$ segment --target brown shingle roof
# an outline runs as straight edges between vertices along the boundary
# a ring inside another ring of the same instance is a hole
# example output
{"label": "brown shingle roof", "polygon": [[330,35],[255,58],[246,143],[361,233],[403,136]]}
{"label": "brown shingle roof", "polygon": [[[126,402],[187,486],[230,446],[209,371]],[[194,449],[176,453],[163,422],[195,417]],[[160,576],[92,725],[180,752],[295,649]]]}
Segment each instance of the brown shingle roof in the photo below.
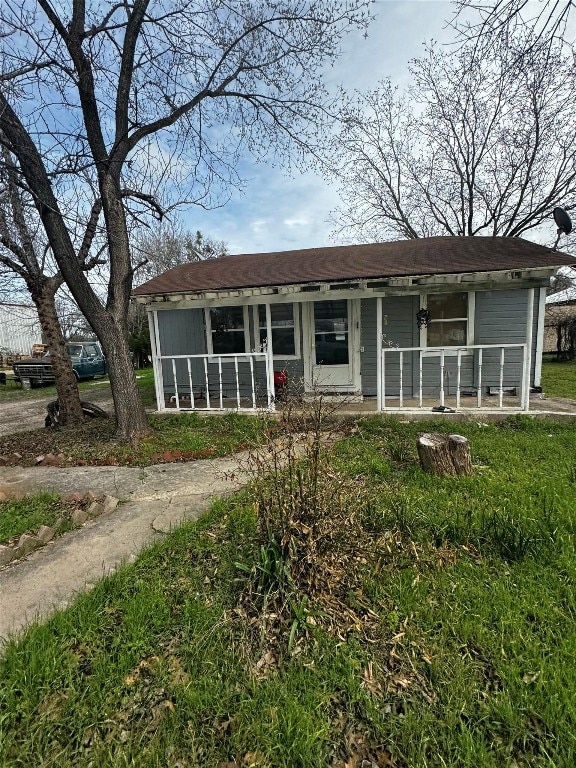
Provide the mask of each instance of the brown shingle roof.
{"label": "brown shingle roof", "polygon": [[392,242],[358,245],[315,248],[301,250],[231,256],[224,258],[180,265],[134,289],[134,295],[162,294],[308,283],[359,279],[524,269],[576,265],[576,259],[568,255],[519,238],[491,237],[433,237]]}

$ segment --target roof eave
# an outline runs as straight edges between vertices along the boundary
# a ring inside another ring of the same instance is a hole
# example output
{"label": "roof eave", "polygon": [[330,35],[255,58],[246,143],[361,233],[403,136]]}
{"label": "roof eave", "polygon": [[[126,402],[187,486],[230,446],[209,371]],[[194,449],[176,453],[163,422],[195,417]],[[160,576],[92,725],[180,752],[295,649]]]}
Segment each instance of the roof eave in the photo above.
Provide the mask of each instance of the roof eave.
{"label": "roof eave", "polygon": [[512,282],[518,287],[527,282],[547,279],[555,273],[558,267],[547,267],[434,274],[424,274],[408,276],[319,281],[281,285],[234,287],[209,290],[166,292],[156,292],[148,294],[135,294],[136,303],[145,304],[188,302],[203,306],[225,302],[254,300],[260,297],[276,297],[280,300],[307,301],[320,294],[327,299],[327,294],[353,297],[360,294],[364,296],[377,295],[396,295],[404,293],[420,293],[424,288],[435,289],[446,289],[455,285],[464,286],[473,291],[476,285],[507,283]]}

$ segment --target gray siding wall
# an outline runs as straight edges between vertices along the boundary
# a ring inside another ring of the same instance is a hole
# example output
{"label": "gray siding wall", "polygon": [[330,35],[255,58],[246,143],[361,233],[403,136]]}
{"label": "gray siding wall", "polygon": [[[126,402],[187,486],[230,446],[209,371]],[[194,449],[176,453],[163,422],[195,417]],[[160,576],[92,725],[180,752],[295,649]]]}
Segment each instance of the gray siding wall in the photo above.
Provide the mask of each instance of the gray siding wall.
{"label": "gray siding wall", "polygon": [[375,396],[377,392],[377,378],[376,374],[377,366],[376,321],[376,299],[371,298],[361,300],[361,345],[364,349],[360,356],[361,364],[361,379],[362,391],[365,396]]}
{"label": "gray siding wall", "polygon": [[[170,355],[205,354],[206,346],[203,322],[203,309],[176,309],[158,312],[159,351],[160,355]],[[189,392],[187,363],[183,360],[176,360],[176,367],[179,390]],[[174,393],[174,388],[172,362],[164,360],[162,366],[164,391],[170,394]],[[204,371],[201,361],[191,361],[191,367],[193,386],[196,393],[204,379]]]}
{"label": "gray siding wall", "polygon": [[[395,347],[412,347],[418,344],[415,334],[416,323],[415,317],[419,304],[418,296],[383,297],[383,333],[392,350]],[[376,308],[377,298],[362,299],[361,306],[361,344],[364,349],[361,358],[362,391],[365,396],[377,396],[377,369]],[[386,355],[386,396],[399,396],[399,354],[392,352]],[[404,354],[403,389],[405,394],[411,392],[413,376],[413,355]]]}
{"label": "gray siding wall", "polygon": [[[529,298],[531,291],[524,289],[512,289],[476,292],[475,338],[476,344],[524,343],[526,339],[526,324]],[[522,352],[518,350],[505,350],[504,386],[519,387],[522,375]],[[485,392],[486,386],[499,386],[499,376],[500,354],[498,350],[483,353],[482,387]],[[532,340],[532,376],[534,372],[538,305],[534,309],[534,318]],[[475,358],[477,372],[477,354]]]}
{"label": "gray siding wall", "polygon": [[[160,349],[160,355],[184,355],[207,354],[203,309],[178,309],[158,312],[158,321]],[[303,379],[303,362],[301,357],[294,360],[274,359],[274,371],[287,371],[289,386],[298,387]],[[229,362],[222,360],[222,377],[224,397],[236,398],[236,373],[233,360]],[[204,394],[206,389],[206,376],[203,360],[191,361],[192,385],[195,395]],[[249,362],[238,361],[238,376],[241,396],[249,396],[252,390],[252,377]],[[187,362],[179,359],[176,363],[177,380],[179,393],[189,393],[190,389]],[[219,393],[220,372],[218,362],[208,362],[208,388],[213,398]],[[266,383],[265,362],[257,361],[254,367],[254,377],[257,395],[264,397],[266,393]],[[171,361],[162,361],[164,391],[170,396],[175,390],[173,373]],[[251,349],[255,349],[259,345],[258,332],[253,320],[253,314],[250,308],[249,315],[249,329]],[[295,312],[300,312],[300,307],[296,303]],[[302,336],[302,327],[300,322],[300,337]],[[302,338],[300,338],[300,349],[302,350]]]}

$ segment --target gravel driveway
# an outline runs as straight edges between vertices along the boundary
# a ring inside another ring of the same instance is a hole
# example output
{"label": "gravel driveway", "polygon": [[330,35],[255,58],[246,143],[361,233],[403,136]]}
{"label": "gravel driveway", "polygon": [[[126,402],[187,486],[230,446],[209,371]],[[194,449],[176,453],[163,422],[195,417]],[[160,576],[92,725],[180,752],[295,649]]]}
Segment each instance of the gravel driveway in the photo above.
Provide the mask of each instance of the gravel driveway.
{"label": "gravel driveway", "polygon": [[[46,405],[55,399],[55,395],[33,398],[24,397],[0,403],[0,436],[7,435],[43,427],[46,414]],[[113,404],[111,392],[109,386],[104,387],[101,383],[97,383],[93,390],[85,389],[81,392],[81,399],[98,405],[112,415],[113,411]]]}

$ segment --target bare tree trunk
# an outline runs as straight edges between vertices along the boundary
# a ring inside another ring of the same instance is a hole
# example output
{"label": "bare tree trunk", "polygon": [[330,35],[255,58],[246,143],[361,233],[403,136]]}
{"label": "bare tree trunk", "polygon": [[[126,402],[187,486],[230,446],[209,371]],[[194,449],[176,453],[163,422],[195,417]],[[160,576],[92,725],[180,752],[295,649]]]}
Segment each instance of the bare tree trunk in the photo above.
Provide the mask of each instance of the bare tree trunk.
{"label": "bare tree trunk", "polygon": [[448,435],[433,433],[420,434],[417,444],[418,454],[422,468],[428,473],[440,475],[472,475],[472,470],[469,441],[464,437],[456,434]]}
{"label": "bare tree trunk", "polygon": [[151,431],[137,384],[128,342],[128,311],[133,274],[128,233],[126,223],[126,215],[118,180],[111,172],[100,170],[99,175],[99,184],[106,227],[110,266],[107,307],[103,308],[98,304],[94,326],[105,352],[113,395],[116,415],[116,434],[117,438],[135,442]]}
{"label": "bare tree trunk", "polygon": [[37,309],[41,326],[50,351],[52,367],[54,372],[59,408],[59,421],[63,424],[80,424],[84,419],[77,383],[65,345],[65,341],[57,315],[54,297],[54,288],[48,283],[44,283],[38,293],[34,292],[32,297]]}
{"label": "bare tree trunk", "polygon": [[104,350],[108,362],[117,422],[116,435],[119,440],[134,441],[150,431],[144,407],[139,392],[129,353],[127,337],[127,316],[132,279],[132,269],[124,208],[118,180],[106,167],[103,144],[96,154],[99,162],[98,179],[103,213],[106,221],[107,241],[110,260],[110,276],[106,306],[102,304],[86,277],[84,259],[79,259],[40,154],[4,95],[0,91],[0,127],[10,139],[12,152],[17,156],[24,176],[35,191],[34,200],[60,271],[77,303],[92,326]]}
{"label": "bare tree trunk", "polygon": [[124,332],[119,328],[116,333],[99,335],[106,359],[111,385],[116,417],[116,438],[136,442],[142,437],[150,432],[150,428],[137,384],[134,369],[127,342],[124,338]]}

